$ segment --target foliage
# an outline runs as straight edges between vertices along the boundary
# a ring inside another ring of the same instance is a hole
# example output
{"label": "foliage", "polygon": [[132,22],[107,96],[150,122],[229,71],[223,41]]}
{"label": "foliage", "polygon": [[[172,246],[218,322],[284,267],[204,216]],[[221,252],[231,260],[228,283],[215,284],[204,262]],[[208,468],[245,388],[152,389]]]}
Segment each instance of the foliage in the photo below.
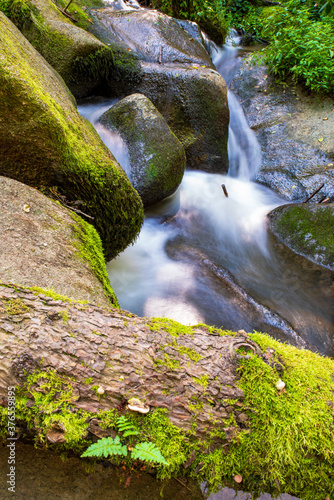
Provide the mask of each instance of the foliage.
{"label": "foliage", "polygon": [[122,416],[118,419],[117,424],[119,431],[123,433],[123,438],[130,436],[137,435],[140,433],[139,432],[134,425],[130,422],[123,416]]}
{"label": "foliage", "polygon": [[152,2],[154,7],[176,18],[190,20],[196,22],[212,39],[218,43],[224,43],[225,38],[229,27],[229,18],[226,12],[224,0],[153,0]]}
{"label": "foliage", "polygon": [[[93,443],[80,457],[107,457],[111,455],[118,455],[127,457],[128,453],[127,446],[121,444],[120,436],[116,436],[114,439],[110,437],[99,439],[97,443]],[[135,445],[131,451],[131,459],[138,459],[143,461],[159,463],[159,464],[168,465],[168,463],[162,455],[158,447],[153,442],[140,442]],[[130,436],[139,435],[140,433],[132,423],[128,421],[126,417],[122,416],[118,419],[117,424],[119,431],[123,433],[122,437],[123,439]]]}
{"label": "foliage", "polygon": [[333,19],[329,14],[334,5],[333,0],[323,1],[318,4],[310,1],[300,0],[291,0],[277,7],[261,7],[250,5],[248,9],[243,13],[239,11],[234,12],[232,24],[257,37],[266,39],[271,43],[263,52],[263,59],[272,71],[276,75],[282,80],[291,77],[296,81],[313,91],[328,93],[334,93],[334,81],[332,77],[334,73],[334,47],[333,43],[334,33]]}
{"label": "foliage", "polygon": [[106,437],[98,440],[97,442],[90,445],[88,449],[80,457],[104,457],[106,458],[111,455],[115,455],[126,456],[127,454],[127,449],[126,445],[121,444],[119,436],[116,436],[114,439],[110,437]]}

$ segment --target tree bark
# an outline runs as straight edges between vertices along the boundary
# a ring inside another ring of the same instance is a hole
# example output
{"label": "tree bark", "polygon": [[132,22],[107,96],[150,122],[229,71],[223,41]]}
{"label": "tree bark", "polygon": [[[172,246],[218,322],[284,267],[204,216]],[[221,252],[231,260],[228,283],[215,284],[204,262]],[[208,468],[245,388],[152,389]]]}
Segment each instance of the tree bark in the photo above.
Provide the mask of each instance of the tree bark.
{"label": "tree bark", "polygon": [[[230,416],[226,410],[229,399],[243,399],[243,392],[236,385],[238,378],[236,371],[239,356],[236,351],[241,345],[261,356],[259,347],[248,338],[247,334],[234,336],[221,336],[217,333],[211,333],[203,326],[194,328],[193,333],[174,336],[164,330],[151,326],[149,320],[115,308],[107,311],[90,304],[64,302],[42,294],[36,295],[29,290],[11,285],[0,285],[0,396],[6,397],[9,386],[22,385],[29,374],[38,371],[56,370],[58,374],[68,377],[74,390],[73,407],[95,413],[117,407],[134,396],[145,402],[151,408],[167,408],[170,420],[180,428],[189,429],[195,418],[197,426],[197,434],[201,436],[220,425],[224,427],[224,421]],[[194,411],[188,407],[193,400],[200,404],[201,411]],[[104,391],[103,397],[99,397],[92,386],[100,386]]]}

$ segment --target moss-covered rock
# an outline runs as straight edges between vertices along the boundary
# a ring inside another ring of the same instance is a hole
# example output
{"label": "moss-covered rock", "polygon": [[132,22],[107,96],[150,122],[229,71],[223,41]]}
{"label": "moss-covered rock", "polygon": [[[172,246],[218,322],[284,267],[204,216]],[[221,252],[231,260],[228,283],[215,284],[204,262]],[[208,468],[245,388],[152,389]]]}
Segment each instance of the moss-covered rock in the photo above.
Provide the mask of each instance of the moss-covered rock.
{"label": "moss-covered rock", "polygon": [[334,205],[304,204],[292,204],[282,206],[275,209],[268,214],[271,229],[277,237],[291,249],[318,264],[328,267],[334,271]]}
{"label": "moss-covered rock", "polygon": [[141,200],[121,168],[104,145],[91,125],[79,115],[74,105],[73,98],[58,75],[34,49],[18,30],[4,15],[0,12],[0,103],[1,107],[0,126],[0,174],[20,181],[35,187],[45,187],[57,186],[59,192],[66,196],[69,201],[82,200],[82,211],[94,217],[93,222],[101,237],[106,257],[111,258],[130,244],[139,232],[143,218],[143,213]]}
{"label": "moss-covered rock", "polygon": [[51,0],[16,0],[12,2],[5,0],[0,0],[0,9],[15,23],[30,42],[63,78],[73,94],[79,99],[95,92],[99,93],[105,87],[105,83],[112,73],[114,66],[114,59],[112,50],[94,36],[78,26],[62,14]]}
{"label": "moss-covered rock", "polygon": [[14,180],[0,176],[0,232],[2,236],[0,240],[0,281],[15,283],[28,287],[37,287],[56,290],[58,294],[90,302],[103,307],[118,304],[109,282],[104,259],[101,241],[94,227],[86,222],[77,215],[34,189]]}
{"label": "moss-covered rock", "polygon": [[182,180],[186,161],[184,149],[176,137],[171,131],[163,117],[148,98],[141,94],[133,94],[119,102],[103,114],[100,121],[103,125],[119,132],[126,143],[129,151],[131,171],[130,179],[132,184],[141,196],[144,206],[149,206],[171,195],[177,188]]}
{"label": "moss-covered rock", "polygon": [[170,127],[185,149],[187,158],[187,165],[192,168],[211,172],[224,173],[228,172],[228,158],[227,149],[229,114],[227,99],[227,91],[225,82],[218,72],[208,68],[203,68],[198,65],[174,64],[161,65],[152,63],[142,63],[142,78],[140,84],[135,87],[137,92],[142,93],[150,99],[164,117]]}

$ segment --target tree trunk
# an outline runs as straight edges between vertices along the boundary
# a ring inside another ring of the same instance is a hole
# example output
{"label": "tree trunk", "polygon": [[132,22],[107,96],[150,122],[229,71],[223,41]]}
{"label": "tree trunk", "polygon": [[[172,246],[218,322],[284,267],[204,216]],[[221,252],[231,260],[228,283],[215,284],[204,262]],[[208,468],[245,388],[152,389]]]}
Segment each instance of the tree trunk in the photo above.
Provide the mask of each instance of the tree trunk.
{"label": "tree trunk", "polygon": [[[107,311],[92,305],[58,300],[43,294],[36,295],[29,290],[4,284],[0,289],[0,402],[2,395],[4,403],[9,386],[24,385],[28,375],[38,371],[54,370],[59,374],[66,377],[73,388],[73,408],[85,410],[94,414],[117,407],[133,397],[138,398],[151,408],[167,408],[170,420],[179,427],[189,430],[195,418],[197,425],[197,434],[201,435],[220,425],[229,417],[226,400],[243,399],[243,391],[236,387],[238,355],[235,350],[241,345],[259,354],[261,350],[246,336],[221,336],[218,332],[210,333],[206,327],[197,327],[189,334],[167,333],[168,328],[154,326],[149,320],[115,308]],[[200,410],[189,409],[189,403],[195,401]],[[92,387],[101,387],[104,392],[102,398]]]}

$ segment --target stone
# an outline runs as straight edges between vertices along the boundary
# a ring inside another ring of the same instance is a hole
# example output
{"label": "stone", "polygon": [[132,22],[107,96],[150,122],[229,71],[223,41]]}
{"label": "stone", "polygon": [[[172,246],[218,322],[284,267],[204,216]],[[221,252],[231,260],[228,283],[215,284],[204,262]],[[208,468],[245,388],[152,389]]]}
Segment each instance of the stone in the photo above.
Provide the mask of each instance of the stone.
{"label": "stone", "polygon": [[9,10],[8,15],[37,50],[63,78],[70,89],[78,99],[97,92],[112,70],[114,62],[112,50],[93,35],[80,27],[62,14],[51,0],[32,0],[25,5],[25,10],[18,16],[16,10]]}
{"label": "stone", "polygon": [[145,9],[126,11],[115,11],[107,8],[96,12],[95,14],[100,23],[117,38],[137,54],[140,59],[151,62],[170,63],[191,63],[201,65],[212,68],[214,67],[210,58],[202,44],[181,27],[177,21],[170,17],[158,11]]}
{"label": "stone", "polygon": [[184,147],[186,154],[188,167],[209,172],[228,173],[228,161],[227,146],[229,115],[226,84],[218,72],[209,68],[196,68],[188,64],[167,64],[145,63],[141,63],[141,82],[133,89],[149,98],[166,120],[169,126]]}
{"label": "stone", "polygon": [[[78,300],[86,300],[99,306],[110,307],[111,289],[105,289],[101,279],[104,272],[105,282],[108,282],[101,244],[95,248],[96,256],[100,252],[99,258],[103,268],[99,270],[100,279],[95,273],[90,260],[86,258],[80,253],[82,228],[69,210],[43,195],[37,190],[9,178],[0,177],[0,232],[2,236],[0,240],[0,281],[15,283],[28,287],[36,286],[46,289],[54,289],[59,294]],[[58,310],[48,312],[47,320],[50,325],[63,324],[64,317]],[[29,214],[22,212],[21,207],[24,201],[28,201],[31,207]],[[43,297],[43,301],[48,302],[48,297]]]}
{"label": "stone", "polygon": [[115,130],[120,133],[126,144],[129,152],[131,172],[129,176],[132,184],[141,197],[145,207],[158,202],[174,193],[182,180],[186,161],[184,149],[176,137],[171,131],[163,117],[148,98],[141,94],[133,94],[123,99],[103,114],[99,121],[106,127]]}
{"label": "stone", "polygon": [[[20,181],[31,186],[56,189],[57,196],[65,196],[67,203],[81,201],[80,210],[89,215],[102,240],[106,258],[111,258],[133,241],[139,232],[143,219],[142,202],[122,169],[102,142],[97,133],[89,123],[77,113],[73,97],[68,90],[59,76],[23,36],[17,28],[0,12],[0,73],[1,77],[0,96],[1,114],[0,119],[0,174]],[[27,204],[27,200],[22,200],[21,211],[25,213],[22,207]]]}
{"label": "stone", "polygon": [[297,85],[289,87],[276,85],[273,76],[269,74],[267,66],[261,65],[252,65],[251,56],[247,56],[231,84],[231,89],[237,96],[242,106],[249,124],[254,131],[262,149],[262,167],[254,179],[258,182],[271,188],[290,201],[301,202],[324,182],[324,188],[315,196],[314,201],[319,201],[321,197],[327,195],[334,202],[334,144],[332,139],[334,132],[334,117],[332,101],[330,97],[323,98],[319,95],[311,95]]}
{"label": "stone", "polygon": [[315,263],[326,267],[334,271],[334,242],[333,238],[334,228],[334,204],[324,204],[304,203],[302,204],[291,204],[281,206],[271,211],[267,217],[271,232],[282,242],[296,253],[302,255]]}

